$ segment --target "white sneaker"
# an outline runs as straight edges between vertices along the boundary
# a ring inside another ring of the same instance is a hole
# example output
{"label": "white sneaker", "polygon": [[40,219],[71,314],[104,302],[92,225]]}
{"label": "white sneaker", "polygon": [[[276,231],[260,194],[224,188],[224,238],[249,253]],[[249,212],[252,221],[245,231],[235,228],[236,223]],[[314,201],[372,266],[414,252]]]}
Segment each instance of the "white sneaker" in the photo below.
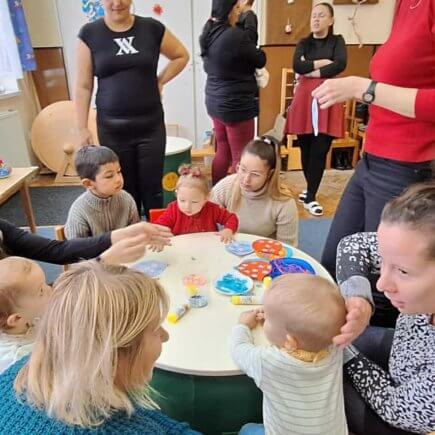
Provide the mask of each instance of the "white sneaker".
{"label": "white sneaker", "polygon": [[309,211],[308,212],[314,216],[322,216],[323,214],[323,208],[317,201],[313,201],[309,203],[304,203],[304,208]]}

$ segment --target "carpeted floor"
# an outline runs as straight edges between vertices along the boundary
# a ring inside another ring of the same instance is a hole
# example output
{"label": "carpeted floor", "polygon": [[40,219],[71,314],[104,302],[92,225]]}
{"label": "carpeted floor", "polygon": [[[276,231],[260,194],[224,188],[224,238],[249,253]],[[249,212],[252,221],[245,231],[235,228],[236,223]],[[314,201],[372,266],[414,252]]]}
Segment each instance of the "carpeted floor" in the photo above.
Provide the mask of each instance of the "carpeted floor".
{"label": "carpeted floor", "polygon": [[[73,202],[80,194],[84,192],[83,188],[79,186],[66,186],[62,187],[32,187],[29,189],[36,223],[38,226],[61,225],[66,222],[68,212],[70,207]],[[14,223],[18,226],[24,226],[28,225],[24,212],[19,192],[5,203],[0,206],[0,217]]]}

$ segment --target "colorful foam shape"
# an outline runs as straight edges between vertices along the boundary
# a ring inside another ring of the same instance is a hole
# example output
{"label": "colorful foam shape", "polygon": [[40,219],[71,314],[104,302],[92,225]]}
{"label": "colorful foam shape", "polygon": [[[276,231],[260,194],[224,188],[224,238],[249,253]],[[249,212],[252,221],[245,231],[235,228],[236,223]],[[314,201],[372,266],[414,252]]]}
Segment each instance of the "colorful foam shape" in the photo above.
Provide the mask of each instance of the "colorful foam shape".
{"label": "colorful foam shape", "polygon": [[228,251],[233,254],[239,256],[243,256],[248,255],[254,252],[254,250],[251,243],[246,241],[235,241],[225,246],[227,250]]}
{"label": "colorful foam shape", "polygon": [[303,273],[315,275],[316,274],[314,268],[306,261],[302,259],[296,258],[289,258],[285,257],[287,258],[283,258],[272,260],[270,264],[271,264],[272,270],[270,274],[271,278],[275,278],[281,275],[291,273]]}
{"label": "colorful foam shape", "polygon": [[169,266],[165,263],[158,261],[150,260],[146,260],[148,261],[143,261],[134,265],[133,268],[147,275],[152,278],[156,278],[163,273],[163,271]]}

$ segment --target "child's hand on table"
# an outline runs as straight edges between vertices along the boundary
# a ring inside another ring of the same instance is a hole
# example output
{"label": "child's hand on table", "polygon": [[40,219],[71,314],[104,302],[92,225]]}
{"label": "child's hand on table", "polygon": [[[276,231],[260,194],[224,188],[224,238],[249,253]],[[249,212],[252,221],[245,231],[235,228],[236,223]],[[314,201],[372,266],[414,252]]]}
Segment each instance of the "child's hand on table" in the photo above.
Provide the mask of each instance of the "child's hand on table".
{"label": "child's hand on table", "polygon": [[257,309],[248,311],[246,311],[241,313],[239,319],[239,324],[245,325],[251,329],[253,329],[260,323],[264,320],[263,311],[262,307]]}
{"label": "child's hand on table", "polygon": [[219,232],[220,238],[221,241],[225,243],[229,243],[233,241],[234,241],[234,234],[232,230],[228,228],[226,228]]}
{"label": "child's hand on table", "polygon": [[153,252],[161,252],[163,250],[165,245],[162,243],[155,243],[147,246],[148,249]]}

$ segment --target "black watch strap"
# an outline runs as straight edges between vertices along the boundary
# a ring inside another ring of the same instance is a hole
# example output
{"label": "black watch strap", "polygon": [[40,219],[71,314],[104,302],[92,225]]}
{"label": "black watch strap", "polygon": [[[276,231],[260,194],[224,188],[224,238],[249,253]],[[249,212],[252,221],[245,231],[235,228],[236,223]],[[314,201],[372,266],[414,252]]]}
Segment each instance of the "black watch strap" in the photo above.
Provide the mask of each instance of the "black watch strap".
{"label": "black watch strap", "polygon": [[362,98],[365,103],[370,104],[375,100],[375,90],[377,83],[376,81],[371,81],[369,86],[365,92],[363,93]]}

